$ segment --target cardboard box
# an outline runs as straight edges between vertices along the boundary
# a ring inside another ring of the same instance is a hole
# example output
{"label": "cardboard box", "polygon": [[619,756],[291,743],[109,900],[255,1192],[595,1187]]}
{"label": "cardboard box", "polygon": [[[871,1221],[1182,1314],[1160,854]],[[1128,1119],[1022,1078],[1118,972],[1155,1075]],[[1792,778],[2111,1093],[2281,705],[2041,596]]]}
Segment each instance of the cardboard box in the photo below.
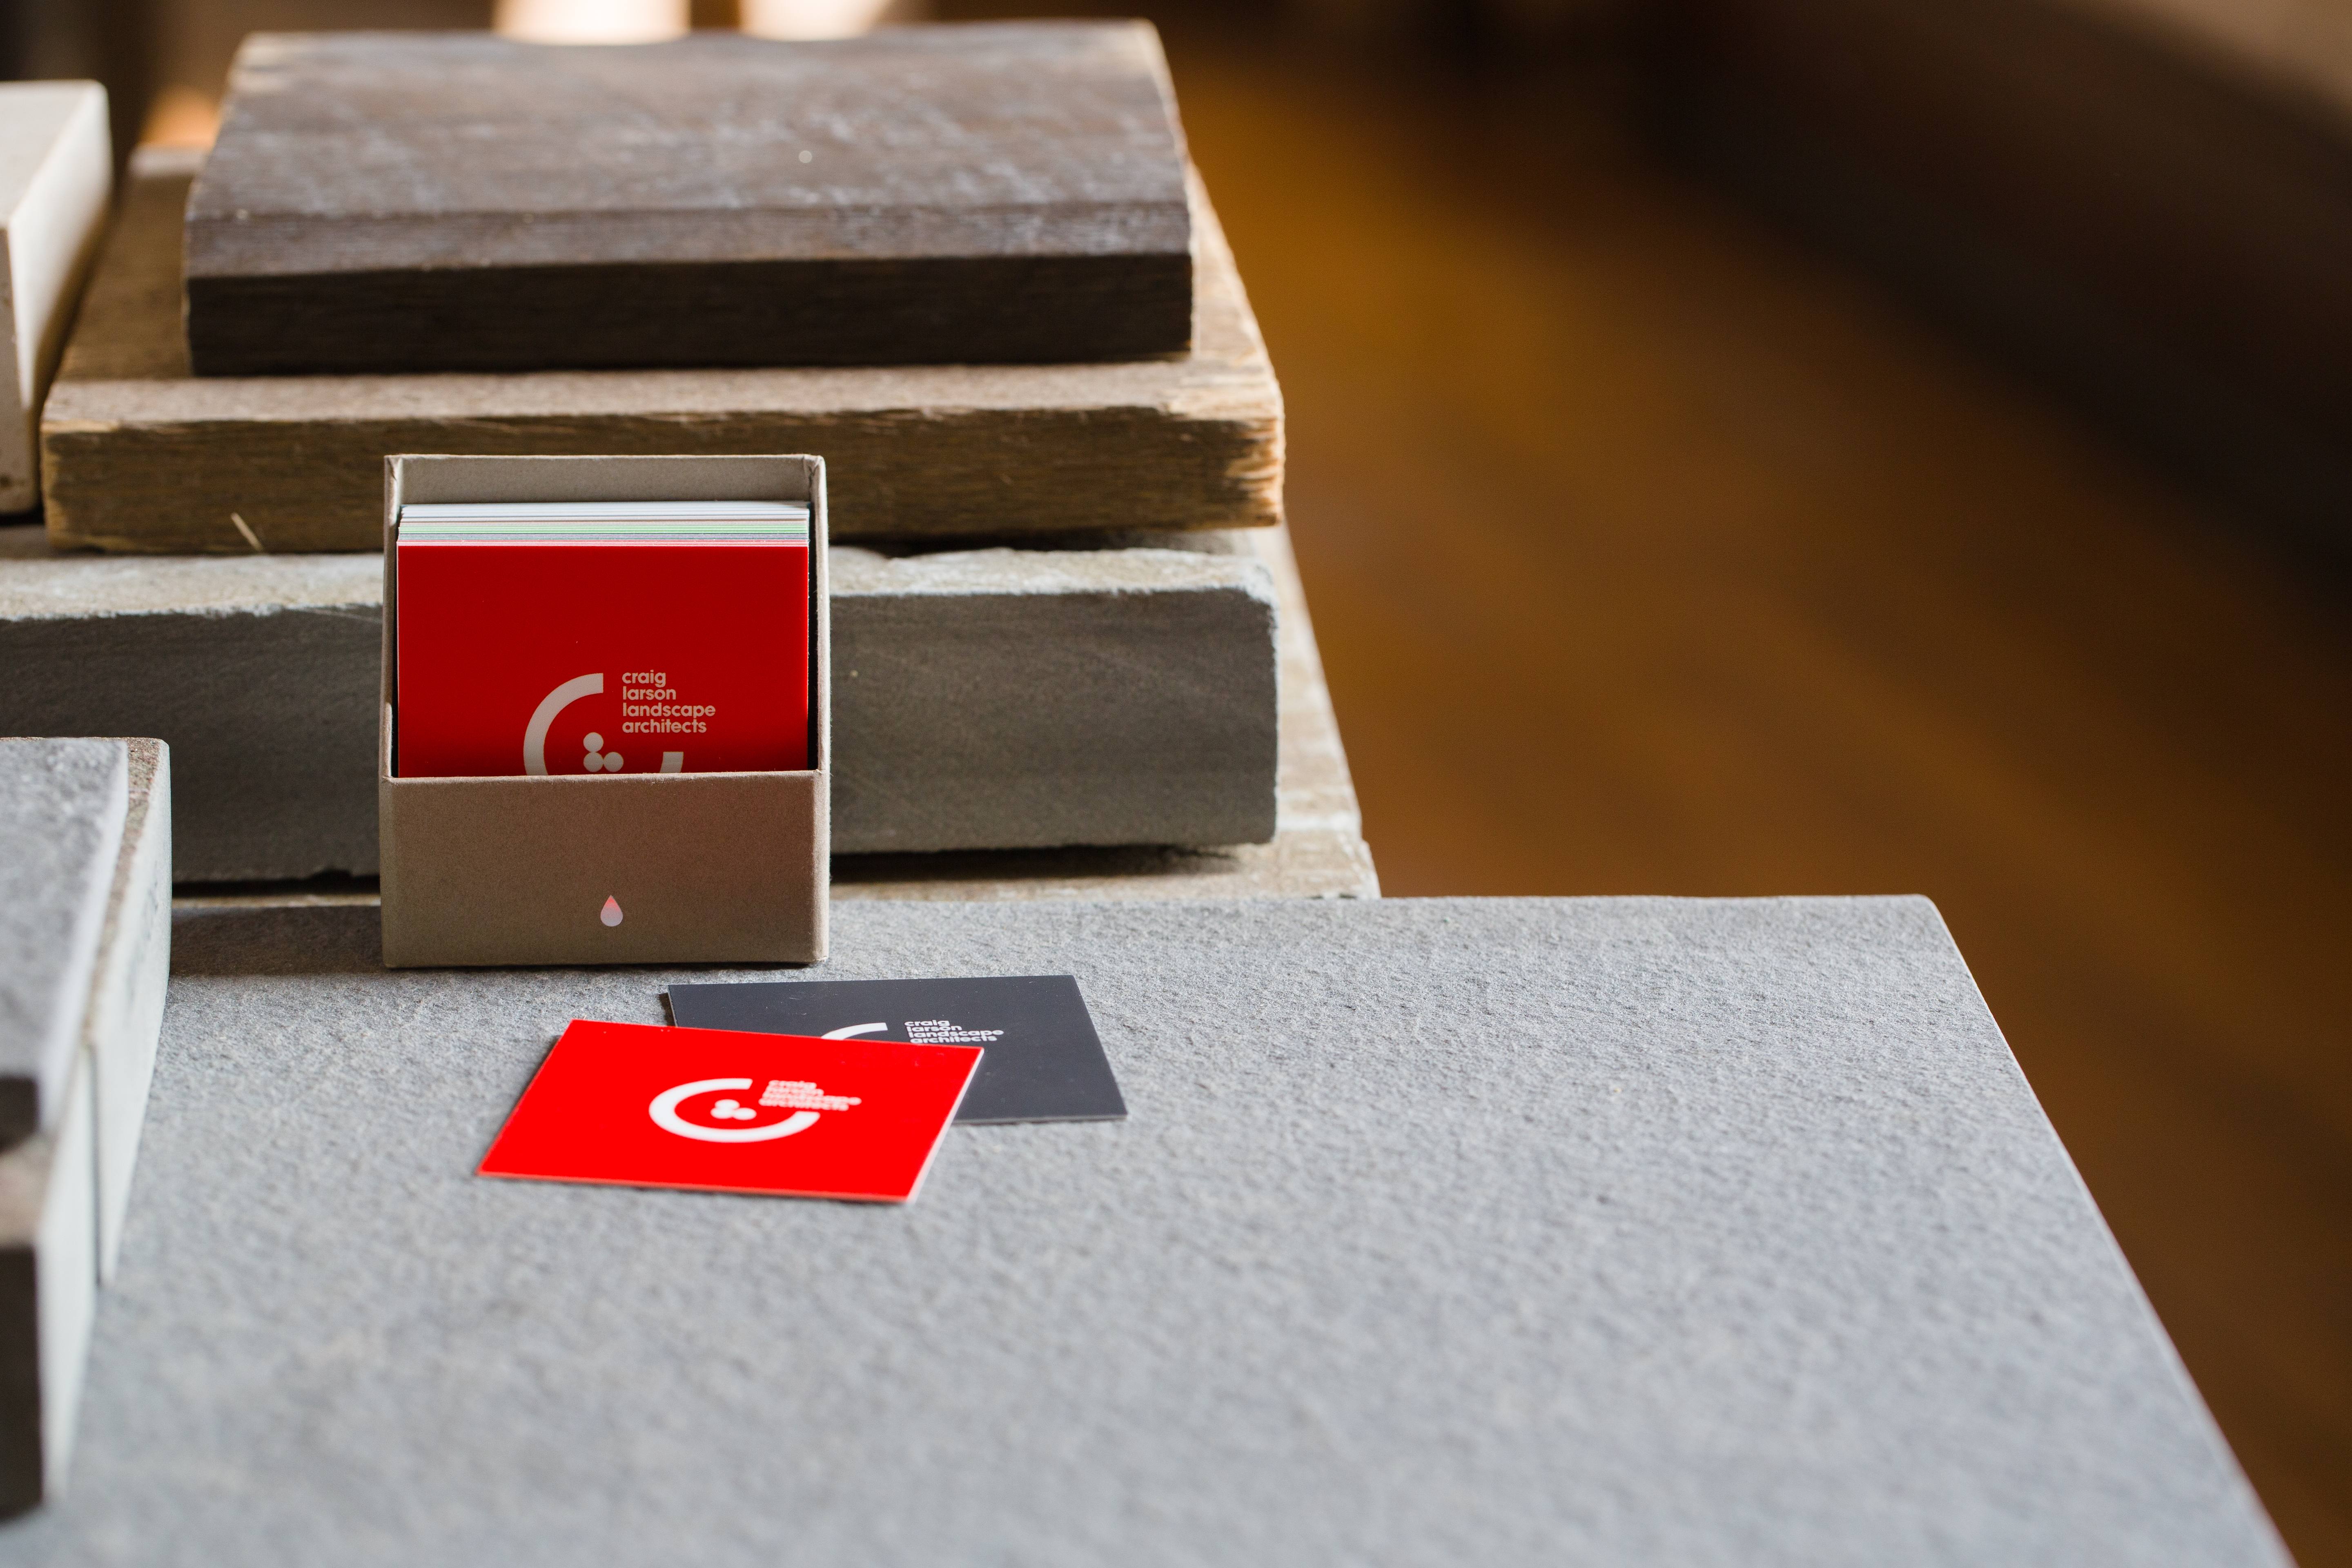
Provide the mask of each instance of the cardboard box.
{"label": "cardboard box", "polygon": [[[388,967],[726,962],[814,963],[825,958],[829,873],[830,676],[824,463],[816,457],[520,457],[394,456],[386,460],[385,577],[378,780],[383,960]],[[395,777],[398,513],[404,502],[561,500],[774,500],[809,502],[813,626],[811,769],[802,772],[415,778]],[[623,913],[615,926],[599,918],[610,898]]]}

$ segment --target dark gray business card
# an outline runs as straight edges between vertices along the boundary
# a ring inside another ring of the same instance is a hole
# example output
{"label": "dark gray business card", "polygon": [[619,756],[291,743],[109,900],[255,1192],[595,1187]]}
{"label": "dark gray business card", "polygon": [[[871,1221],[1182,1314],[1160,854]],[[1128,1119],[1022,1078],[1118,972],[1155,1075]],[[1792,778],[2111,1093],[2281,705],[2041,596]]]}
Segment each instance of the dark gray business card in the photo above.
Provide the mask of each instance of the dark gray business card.
{"label": "dark gray business card", "polygon": [[982,1064],[955,1119],[960,1122],[1119,1119],[1127,1114],[1122,1096],[1074,977],[1059,975],[885,981],[761,982],[673,984],[667,989],[673,1020],[679,1026],[835,1037],[982,1046]]}

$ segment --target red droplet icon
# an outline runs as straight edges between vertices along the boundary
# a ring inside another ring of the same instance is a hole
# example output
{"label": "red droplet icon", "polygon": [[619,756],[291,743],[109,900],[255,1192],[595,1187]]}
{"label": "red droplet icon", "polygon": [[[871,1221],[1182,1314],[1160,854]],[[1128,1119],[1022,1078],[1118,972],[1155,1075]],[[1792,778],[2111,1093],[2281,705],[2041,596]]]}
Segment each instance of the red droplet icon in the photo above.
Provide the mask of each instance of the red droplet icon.
{"label": "red droplet icon", "polygon": [[599,918],[605,927],[617,927],[624,920],[623,911],[615,898],[609,895],[603,907]]}

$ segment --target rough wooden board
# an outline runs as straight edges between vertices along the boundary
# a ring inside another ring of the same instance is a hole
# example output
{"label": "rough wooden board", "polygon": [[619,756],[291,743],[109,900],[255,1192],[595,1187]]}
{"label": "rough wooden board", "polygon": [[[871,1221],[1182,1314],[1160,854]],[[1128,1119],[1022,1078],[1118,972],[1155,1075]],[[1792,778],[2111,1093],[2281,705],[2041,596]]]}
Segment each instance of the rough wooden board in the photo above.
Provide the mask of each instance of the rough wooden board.
{"label": "rough wooden board", "polygon": [[80,738],[0,740],[0,1148],[55,1125],[88,1012],[128,809],[128,762],[122,742]]}
{"label": "rough wooden board", "polygon": [[1140,529],[1265,527],[1281,521],[1282,403],[1273,372],[1223,237],[1197,179],[1191,184],[1199,260],[1192,353],[1171,359],[1045,366],[541,373],[514,375],[193,378],[179,323],[180,213],[195,164],[186,154],[136,158],[126,201],[44,414],[42,439],[49,535],[60,546],[176,553],[250,552],[234,513],[270,552],[380,548],[382,459],[388,453],[820,453],[829,460],[836,539],[1051,532],[1098,529],[1108,518]]}
{"label": "rough wooden board", "polygon": [[1147,22],[1056,22],[891,28],[863,37],[794,43],[709,31],[662,43],[585,49],[463,32],[257,34],[240,49],[218,143],[187,207],[187,321],[194,363],[202,374],[530,370],[592,367],[1088,361],[1183,351],[1191,328],[1191,252],[1181,140],[1158,37]]}

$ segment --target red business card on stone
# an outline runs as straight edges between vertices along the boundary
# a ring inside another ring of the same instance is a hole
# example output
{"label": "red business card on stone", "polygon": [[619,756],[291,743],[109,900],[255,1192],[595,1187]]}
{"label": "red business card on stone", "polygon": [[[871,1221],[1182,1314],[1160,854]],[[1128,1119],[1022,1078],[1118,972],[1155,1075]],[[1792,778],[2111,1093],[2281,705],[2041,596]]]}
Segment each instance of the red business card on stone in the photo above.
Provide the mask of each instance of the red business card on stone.
{"label": "red business card on stone", "polygon": [[573,1020],[552,1049],[477,1171],[479,1175],[701,1189],[881,1202],[910,1202],[983,1054],[979,1047],[758,1034]]}

